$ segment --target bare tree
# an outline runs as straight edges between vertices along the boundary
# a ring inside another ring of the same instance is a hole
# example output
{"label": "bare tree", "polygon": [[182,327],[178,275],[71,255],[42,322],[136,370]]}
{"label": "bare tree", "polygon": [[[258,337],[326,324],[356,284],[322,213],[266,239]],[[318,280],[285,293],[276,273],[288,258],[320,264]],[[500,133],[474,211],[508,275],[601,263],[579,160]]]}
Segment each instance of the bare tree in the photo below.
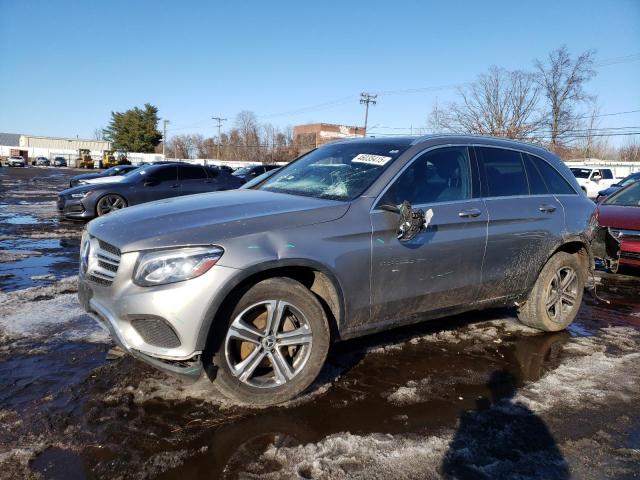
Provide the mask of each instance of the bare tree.
{"label": "bare tree", "polygon": [[640,161],[640,144],[637,139],[632,139],[625,145],[619,148],[618,155],[619,159],[625,161]]}
{"label": "bare tree", "polygon": [[580,155],[584,158],[604,158],[612,156],[611,149],[608,140],[604,137],[598,136],[597,132],[600,124],[600,108],[594,100],[590,113],[587,118],[585,125],[585,129],[579,131],[583,135],[578,148]]}
{"label": "bare tree", "polygon": [[103,134],[104,127],[98,127],[94,129],[93,134],[93,139],[102,141],[102,140],[106,139],[104,137],[104,132]]}
{"label": "bare tree", "polygon": [[539,128],[542,120],[538,108],[540,89],[532,74],[521,71],[510,71],[493,66],[486,74],[480,75],[477,80],[467,87],[459,89],[460,102],[450,104],[444,108],[435,107],[430,115],[429,124],[437,131],[457,133],[468,133],[497,136],[519,139],[532,139]]}
{"label": "bare tree", "polygon": [[580,126],[580,117],[579,108],[582,103],[593,99],[585,90],[585,84],[595,76],[594,63],[595,50],[585,51],[573,60],[565,46],[551,52],[545,61],[535,60],[535,64],[537,82],[544,91],[548,103],[545,122],[549,130],[550,148],[555,151],[562,150],[571,140],[570,133]]}

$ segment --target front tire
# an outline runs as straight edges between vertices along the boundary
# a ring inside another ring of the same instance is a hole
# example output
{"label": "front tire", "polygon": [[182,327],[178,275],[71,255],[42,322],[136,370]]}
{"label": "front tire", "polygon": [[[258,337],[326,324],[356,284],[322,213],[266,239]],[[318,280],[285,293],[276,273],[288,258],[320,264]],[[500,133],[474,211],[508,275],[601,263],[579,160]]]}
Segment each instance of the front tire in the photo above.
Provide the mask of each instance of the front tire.
{"label": "front tire", "polygon": [[222,337],[219,348],[213,357],[213,363],[217,368],[215,384],[224,395],[242,403],[258,405],[271,405],[290,400],[305,390],[316,378],[323,366],[329,349],[330,337],[328,322],[323,307],[313,293],[300,283],[290,278],[271,278],[258,283],[252,287],[241,297],[221,332]]}
{"label": "front tire", "polygon": [[541,271],[526,303],[519,308],[518,317],[523,324],[544,331],[559,331],[564,329],[572,323],[578,312],[582,300],[586,278],[586,270],[578,255],[565,252],[557,252],[547,262]]}
{"label": "front tire", "polygon": [[113,211],[119,210],[127,207],[127,203],[125,199],[121,196],[116,194],[107,194],[100,198],[96,204],[96,216],[102,216],[107,214]]}

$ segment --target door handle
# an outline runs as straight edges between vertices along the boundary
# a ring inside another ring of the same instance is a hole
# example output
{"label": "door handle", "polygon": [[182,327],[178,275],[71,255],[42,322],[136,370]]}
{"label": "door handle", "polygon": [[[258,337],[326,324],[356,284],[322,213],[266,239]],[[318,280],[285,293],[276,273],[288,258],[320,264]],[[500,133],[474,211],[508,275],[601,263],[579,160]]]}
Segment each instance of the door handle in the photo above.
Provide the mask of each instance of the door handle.
{"label": "door handle", "polygon": [[473,209],[464,210],[459,212],[458,216],[462,218],[473,218],[477,217],[481,215],[481,211],[478,209],[473,208]]}
{"label": "door handle", "polygon": [[181,185],[177,184],[175,184],[170,187],[171,188],[177,188]]}
{"label": "door handle", "polygon": [[547,213],[553,213],[557,208],[556,206],[548,204],[543,204],[539,206],[539,211]]}

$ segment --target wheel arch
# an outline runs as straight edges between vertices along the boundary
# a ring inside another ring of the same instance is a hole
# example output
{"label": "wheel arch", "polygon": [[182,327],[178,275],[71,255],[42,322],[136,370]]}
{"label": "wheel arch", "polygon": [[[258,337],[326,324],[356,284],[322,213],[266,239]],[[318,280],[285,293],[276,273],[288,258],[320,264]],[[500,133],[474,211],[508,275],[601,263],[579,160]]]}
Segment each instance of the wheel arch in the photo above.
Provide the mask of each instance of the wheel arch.
{"label": "wheel arch", "polygon": [[263,263],[242,270],[242,274],[226,284],[224,290],[210,305],[198,335],[197,348],[203,351],[206,357],[215,351],[222,336],[219,327],[223,324],[221,320],[225,315],[229,315],[239,299],[250,287],[263,280],[278,277],[290,278],[298,281],[314,293],[321,303],[327,315],[330,331],[332,338],[339,338],[339,332],[345,316],[345,302],[342,288],[337,278],[330,269],[320,263],[304,259],[288,259]]}

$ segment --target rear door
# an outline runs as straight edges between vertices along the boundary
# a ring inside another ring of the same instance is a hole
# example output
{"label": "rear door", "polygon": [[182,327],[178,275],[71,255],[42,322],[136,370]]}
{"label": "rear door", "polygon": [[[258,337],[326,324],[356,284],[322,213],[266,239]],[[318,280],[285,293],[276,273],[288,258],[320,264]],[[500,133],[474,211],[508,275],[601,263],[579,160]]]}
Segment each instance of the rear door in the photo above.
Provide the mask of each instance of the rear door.
{"label": "rear door", "polygon": [[192,165],[182,164],[179,166],[180,176],[181,195],[187,195],[208,192],[216,189],[211,186],[210,180],[205,169],[201,166],[197,165]]}
{"label": "rear door", "polygon": [[[476,300],[481,277],[481,268],[486,239],[487,212],[479,193],[475,164],[468,146],[449,146],[430,150],[416,157],[394,181],[378,201],[371,214],[372,232],[371,311],[372,323],[409,320],[411,315],[422,312],[442,310],[450,307],[472,303]],[[380,205],[399,205],[405,200],[411,201],[413,207],[423,209],[431,219],[429,225],[410,241],[399,241],[396,236],[399,215],[380,209]]]}
{"label": "rear door", "polygon": [[152,168],[143,176],[142,181],[144,186],[139,190],[140,197],[142,197],[142,202],[146,202],[166,198],[177,196],[181,194],[180,184],[178,178],[178,169],[177,165],[164,165]]}
{"label": "rear door", "polygon": [[482,286],[480,297],[484,299],[491,299],[520,294],[527,291],[536,279],[540,268],[545,262],[548,255],[557,244],[564,227],[564,218],[562,206],[555,196],[550,194],[540,174],[533,166],[524,164],[527,156],[519,151],[495,147],[482,146],[476,148],[480,169],[484,200],[489,215],[487,247],[482,270]]}

